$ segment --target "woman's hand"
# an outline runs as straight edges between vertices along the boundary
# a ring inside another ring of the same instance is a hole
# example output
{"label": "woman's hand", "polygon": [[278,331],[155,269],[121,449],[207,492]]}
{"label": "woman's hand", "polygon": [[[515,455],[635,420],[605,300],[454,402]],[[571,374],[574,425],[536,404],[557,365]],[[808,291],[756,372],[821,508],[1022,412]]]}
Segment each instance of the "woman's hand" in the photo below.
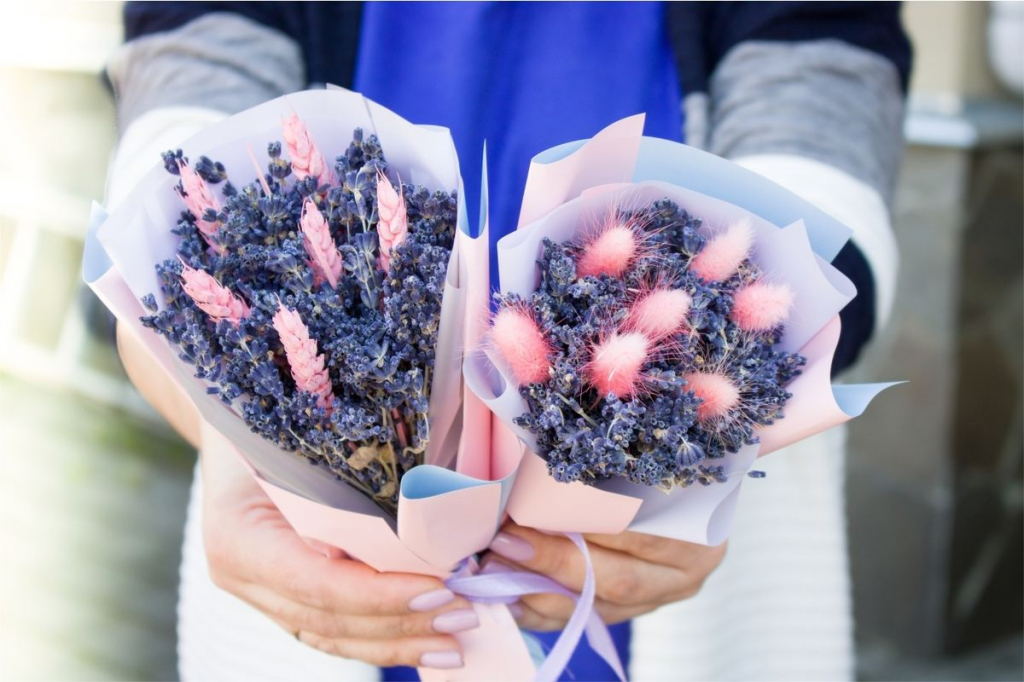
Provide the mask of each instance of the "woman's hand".
{"label": "woman's hand", "polygon": [[[616,535],[585,534],[596,578],[595,608],[607,624],[618,623],[654,610],[665,604],[691,597],[699,591],[706,579],[719,564],[725,553],[725,545],[710,547],[633,532],[626,532]],[[582,590],[585,576],[585,563],[579,549],[567,538],[521,527],[509,522],[490,545],[490,560],[546,575],[577,593]],[[516,618],[522,627],[541,631],[562,629],[573,612],[574,602],[560,594],[525,595],[520,601],[521,614]]]}
{"label": "woman's hand", "polygon": [[302,642],[330,654],[357,659],[379,666],[405,665],[438,668],[462,667],[460,645],[449,633],[472,629],[480,623],[467,601],[456,597],[437,578],[403,573],[380,573],[360,562],[337,555],[328,557],[306,546],[216,432],[206,427],[203,432],[203,533],[211,575],[217,585],[259,609]]}

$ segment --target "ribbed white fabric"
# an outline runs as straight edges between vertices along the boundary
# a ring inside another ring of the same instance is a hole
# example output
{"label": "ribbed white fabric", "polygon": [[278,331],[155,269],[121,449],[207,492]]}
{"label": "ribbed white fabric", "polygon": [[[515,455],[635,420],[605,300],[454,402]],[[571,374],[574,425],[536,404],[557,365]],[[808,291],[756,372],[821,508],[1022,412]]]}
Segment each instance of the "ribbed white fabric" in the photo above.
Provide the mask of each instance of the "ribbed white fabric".
{"label": "ribbed white fabric", "polygon": [[[757,465],[769,473],[767,479],[745,481],[726,559],[695,598],[665,607],[634,622],[632,677],[636,680],[846,680],[852,677],[852,627],[842,488],[844,429],[837,429],[769,456]],[[379,680],[379,671],[362,663],[330,657],[297,642],[258,611],[216,587],[210,579],[202,543],[200,482],[197,468],[185,534],[178,614],[179,668],[182,679],[193,682],[315,680]],[[133,122],[123,137],[108,181],[108,207],[116,206],[158,158],[157,154],[225,115],[212,110],[187,107],[153,110]],[[810,167],[796,163],[799,173],[776,173],[769,162],[760,160],[744,163],[785,185],[787,176],[808,184],[792,188],[853,227],[888,224],[883,207],[879,218],[872,202],[866,218],[855,211],[857,194],[842,196],[848,185],[828,183],[829,174],[804,175]],[[880,278],[879,261],[863,246]],[[789,162],[778,168],[795,167]]]}
{"label": "ribbed white fabric", "polygon": [[852,679],[853,667],[851,600],[843,502],[843,456],[845,429],[838,428],[769,455],[755,465],[769,474],[763,480],[745,480],[725,559],[695,598],[667,606],[633,621],[631,679],[639,681],[808,680],[819,682]]}

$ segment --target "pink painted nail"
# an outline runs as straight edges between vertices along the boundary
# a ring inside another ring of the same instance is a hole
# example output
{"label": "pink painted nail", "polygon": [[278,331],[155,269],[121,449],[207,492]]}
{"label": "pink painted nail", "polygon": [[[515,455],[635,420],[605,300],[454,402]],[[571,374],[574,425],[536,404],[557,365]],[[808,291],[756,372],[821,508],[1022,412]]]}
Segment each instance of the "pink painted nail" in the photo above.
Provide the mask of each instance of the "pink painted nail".
{"label": "pink painted nail", "polygon": [[535,551],[532,545],[525,540],[517,536],[503,532],[499,532],[488,548],[495,553],[510,560],[520,562],[528,561],[534,557]]}
{"label": "pink painted nail", "polygon": [[432,626],[435,631],[441,633],[454,633],[472,629],[478,627],[480,623],[479,618],[474,609],[469,608],[453,610],[443,613],[434,618]]}
{"label": "pink painted nail", "polygon": [[431,611],[447,604],[454,600],[455,596],[453,592],[445,588],[440,588],[435,590],[422,594],[412,599],[409,603],[408,607],[411,611],[422,612]]}
{"label": "pink painted nail", "polygon": [[455,669],[463,667],[463,662],[461,654],[456,651],[445,651],[441,652],[432,652],[424,653],[420,659],[420,665],[424,667],[438,669]]}

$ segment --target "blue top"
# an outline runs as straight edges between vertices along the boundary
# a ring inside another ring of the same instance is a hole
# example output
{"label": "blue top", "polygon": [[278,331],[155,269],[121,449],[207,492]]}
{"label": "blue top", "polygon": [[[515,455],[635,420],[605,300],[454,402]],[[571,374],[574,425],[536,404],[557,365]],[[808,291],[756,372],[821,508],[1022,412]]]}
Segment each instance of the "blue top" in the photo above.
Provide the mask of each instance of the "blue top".
{"label": "blue top", "polygon": [[457,148],[471,222],[479,215],[479,190],[483,141],[487,140],[492,274],[497,272],[493,242],[515,229],[530,159],[540,151],[565,142],[590,137],[617,119],[643,112],[647,113],[645,134],[676,140],[682,139],[681,94],[661,3],[370,3],[365,6],[353,89],[417,123],[443,125],[451,130]]}
{"label": "blue top", "polygon": [[[617,119],[645,111],[646,134],[676,140],[682,139],[681,95],[661,3],[369,3],[365,6],[353,89],[415,122],[449,127],[457,148],[471,221],[479,214],[479,188],[483,143],[487,140],[492,274],[497,272],[494,245],[498,238],[515,229],[530,159],[539,152],[561,143],[589,137]],[[609,668],[583,644],[562,678],[576,681],[615,679]],[[612,629],[624,663],[628,655],[628,623]],[[415,679],[414,671],[407,669],[386,670],[385,680]],[[542,645],[550,647],[557,633],[541,635]]]}

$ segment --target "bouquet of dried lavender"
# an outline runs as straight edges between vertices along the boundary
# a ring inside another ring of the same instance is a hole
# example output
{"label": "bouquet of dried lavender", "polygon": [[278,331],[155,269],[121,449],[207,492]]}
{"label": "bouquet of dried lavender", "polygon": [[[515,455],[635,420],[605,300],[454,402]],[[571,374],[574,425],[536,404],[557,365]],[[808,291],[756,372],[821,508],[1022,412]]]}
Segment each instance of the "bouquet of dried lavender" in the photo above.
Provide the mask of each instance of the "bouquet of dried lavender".
{"label": "bouquet of dried lavender", "polygon": [[749,223],[738,222],[711,238],[701,231],[701,222],[669,199],[627,208],[617,204],[597,220],[588,215],[573,240],[559,244],[545,237],[539,261],[540,284],[531,295],[501,294],[489,339],[515,378],[528,410],[514,422],[536,438],[536,452],[545,459],[550,473],[556,481],[592,483],[614,477],[665,489],[726,481],[723,457],[757,441],[755,429],[781,418],[788,396],[785,387],[805,361],[800,355],[776,348],[794,297],[788,285],[773,283],[749,257],[754,234]]}
{"label": "bouquet of dried lavender", "polygon": [[258,170],[259,180],[236,188],[223,165],[204,156],[191,163],[180,150],[163,154],[165,170],[181,178],[175,189],[185,205],[173,233],[179,238],[176,257],[156,265],[164,305],[160,309],[153,294],[142,299],[149,312],[141,321],[171,342],[212,394],[236,408],[252,431],[284,450],[292,451],[329,470],[395,515],[401,476],[422,462],[431,434],[428,410],[446,274],[456,232],[457,201],[454,192],[434,191],[401,182],[390,169],[378,138],[357,128],[347,149],[329,166],[302,121],[294,114],[284,121],[281,141],[268,144],[266,170]]}

